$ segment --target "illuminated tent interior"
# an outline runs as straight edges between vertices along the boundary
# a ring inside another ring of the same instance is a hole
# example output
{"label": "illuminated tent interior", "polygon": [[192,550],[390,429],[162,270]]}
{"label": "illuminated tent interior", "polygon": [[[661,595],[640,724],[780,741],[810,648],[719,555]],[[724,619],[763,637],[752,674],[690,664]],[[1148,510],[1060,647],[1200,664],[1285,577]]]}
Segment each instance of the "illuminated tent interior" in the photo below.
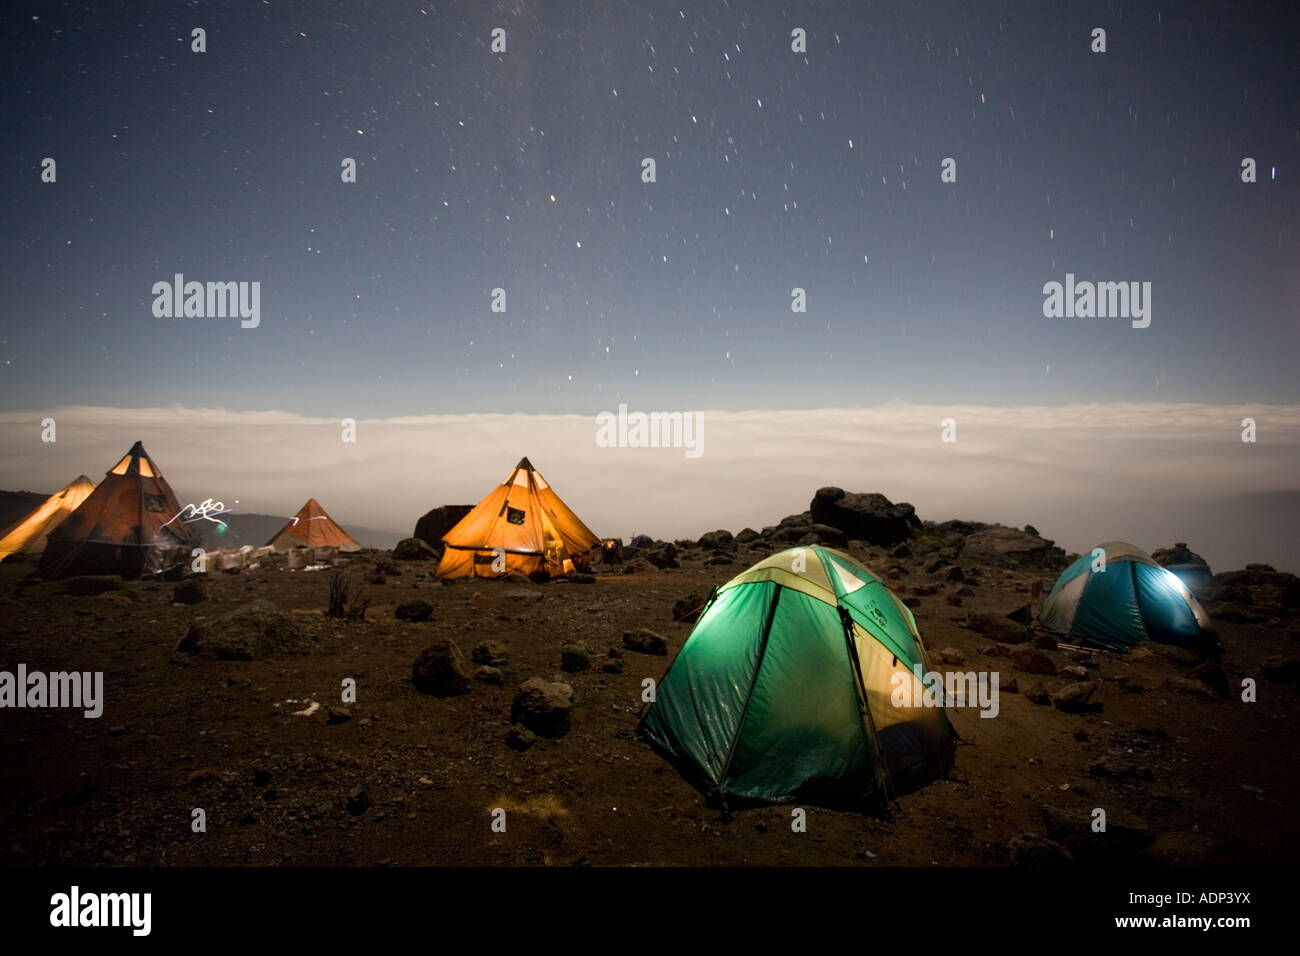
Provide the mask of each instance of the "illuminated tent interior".
{"label": "illuminated tent interior", "polygon": [[1209,617],[1183,581],[1134,545],[1112,540],[1081,556],[1061,574],[1044,603],[1038,618],[1045,628],[1079,644],[1120,651],[1147,640],[1177,645],[1202,653],[1215,653],[1220,644],[1212,628]]}
{"label": "illuminated tent interior", "polygon": [[361,551],[361,546],[332,519],[315,498],[309,498],[299,511],[266,545],[281,553],[296,547],[309,547],[317,549],[333,548],[345,552]]}
{"label": "illuminated tent interior", "polygon": [[[792,548],[764,559],[717,589],[663,678],[640,726],[642,736],[712,800],[722,803],[807,800],[837,806],[879,806],[897,793],[920,786],[951,769],[955,739],[940,697],[928,700],[915,668],[928,672],[926,653],[912,613],[882,581],[848,555],[825,546]],[[895,689],[904,686],[911,692],[895,699]]]}
{"label": "illuminated tent interior", "polygon": [[499,576],[512,572],[532,574],[544,571],[558,577],[586,567],[602,542],[558,496],[525,457],[500,484],[442,538],[445,550],[436,574],[442,578]]}
{"label": "illuminated tent interior", "polygon": [[49,498],[27,515],[6,529],[0,539],[0,561],[14,553],[35,554],[44,552],[49,533],[60,525],[94,490],[95,484],[87,477],[82,475]]}
{"label": "illuminated tent interior", "polygon": [[46,546],[36,574],[46,579],[85,574],[116,574],[132,578],[161,572],[188,559],[192,548],[197,546],[198,538],[185,522],[174,492],[138,440],[76,509],[48,534]]}

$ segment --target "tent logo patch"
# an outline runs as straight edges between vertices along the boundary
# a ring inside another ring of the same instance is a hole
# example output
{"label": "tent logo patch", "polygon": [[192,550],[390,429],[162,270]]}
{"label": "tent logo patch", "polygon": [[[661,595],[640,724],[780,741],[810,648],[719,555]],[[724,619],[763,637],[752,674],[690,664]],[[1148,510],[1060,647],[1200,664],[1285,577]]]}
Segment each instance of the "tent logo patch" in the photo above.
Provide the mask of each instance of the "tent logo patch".
{"label": "tent logo patch", "polygon": [[523,525],[525,522],[525,511],[522,509],[516,509],[506,505],[506,522],[513,525]]}

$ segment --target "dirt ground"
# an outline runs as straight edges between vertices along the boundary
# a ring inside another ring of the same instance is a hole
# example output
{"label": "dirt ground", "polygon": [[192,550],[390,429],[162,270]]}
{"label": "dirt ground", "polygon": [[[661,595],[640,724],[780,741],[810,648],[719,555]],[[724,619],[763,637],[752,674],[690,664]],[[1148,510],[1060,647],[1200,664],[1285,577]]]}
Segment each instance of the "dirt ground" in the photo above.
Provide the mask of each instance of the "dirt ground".
{"label": "dirt ground", "polygon": [[[942,593],[919,597],[916,618],[929,650],[954,648],[966,658],[961,670],[996,668],[1023,692],[1001,694],[999,716],[983,720],[974,709],[949,711],[961,739],[952,776],[898,799],[889,818],[808,806],[806,832],[793,832],[789,805],[745,810],[728,822],[636,735],[643,678],[659,679],[691,628],[671,620],[674,602],[720,584],[763,556],[742,546],[732,566],[686,561],[681,569],[597,574],[595,583],[437,582],[430,563],[398,562],[401,573],[365,587],[367,619],[353,622],[324,618],[331,574],[269,568],[209,576],[205,602],[174,605],[172,583],[136,582],[91,598],[61,595],[57,584],[18,588],[31,565],[0,566],[0,669],[104,671],[106,705],[99,720],[66,710],[8,710],[0,714],[0,858],[5,864],[200,865],[1009,865],[1012,837],[1044,833],[1044,806],[1085,818],[1098,806],[1151,836],[1122,865],[1294,865],[1297,861],[1297,736],[1300,696],[1284,684],[1257,677],[1265,658],[1295,653],[1295,629],[1226,623],[1219,626],[1231,696],[1201,696],[1165,683],[1189,668],[1160,648],[1136,660],[1096,651],[1099,712],[1070,714],[1029,702],[1023,691],[1039,679],[977,649],[992,642],[961,625],[971,609],[1005,613],[1028,602],[1035,579],[1050,588],[1053,574],[991,569],[957,608]],[[190,623],[210,621],[255,598],[271,600],[314,635],[309,653],[245,661],[210,660],[176,652]],[[479,642],[499,642],[510,654],[504,686],[475,682],[465,695],[440,698],[418,692],[410,682],[412,660],[435,637],[451,637],[467,657]],[[575,689],[571,732],[520,753],[507,747],[511,702],[520,681],[533,676],[566,681]],[[648,627],[667,639],[667,657],[622,650],[623,672],[603,673],[599,664],[626,632]],[[560,646],[573,640],[588,644],[598,665],[580,674],[560,672]],[[345,722],[326,722],[346,677],[356,679],[358,699]],[[392,614],[398,604],[418,598],[434,606],[431,622],[405,624]],[[348,571],[360,583],[387,554],[354,557]],[[1258,702],[1239,701],[1241,678],[1258,678]],[[853,556],[879,570],[885,552],[857,549]],[[933,579],[913,564],[904,577],[910,589]],[[507,832],[493,832],[491,810],[506,808]],[[192,832],[193,809],[206,812],[206,833]],[[1072,662],[1063,649],[1045,652],[1061,667]]]}

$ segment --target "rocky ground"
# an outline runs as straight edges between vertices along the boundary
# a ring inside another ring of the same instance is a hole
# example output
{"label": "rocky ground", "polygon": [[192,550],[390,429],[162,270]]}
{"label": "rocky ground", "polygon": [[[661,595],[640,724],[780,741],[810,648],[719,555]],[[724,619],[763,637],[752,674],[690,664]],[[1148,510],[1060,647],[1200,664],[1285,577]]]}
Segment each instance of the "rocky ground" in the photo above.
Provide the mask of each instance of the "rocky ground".
{"label": "rocky ground", "polygon": [[[1209,666],[1177,650],[1153,645],[1126,656],[1062,647],[1026,623],[1068,558],[1035,532],[966,522],[921,523],[905,505],[822,489],[809,512],[760,531],[706,533],[698,542],[631,541],[622,561],[572,581],[437,581],[435,551],[409,540],[395,552],[362,552],[336,571],[289,571],[281,563],[176,582],[125,582],[109,579],[30,583],[31,563],[0,565],[0,669],[104,671],[106,704],[101,719],[55,710],[5,710],[0,745],[0,858],[5,864],[321,865],[653,865],[664,864],[997,865],[1069,862],[1112,866],[1295,865],[1298,853],[1296,728],[1300,721],[1300,587],[1295,577],[1258,566],[1209,578],[1203,592],[1227,653]],[[691,630],[674,616],[701,604],[711,589],[775,549],[816,542],[842,547],[882,577],[912,606],[936,669],[998,670],[1002,692],[998,717],[983,720],[974,709],[949,712],[962,740],[951,777],[899,798],[888,818],[807,806],[807,832],[793,832],[791,806],[744,810],[728,822],[635,735],[644,678],[659,678]],[[327,617],[332,585],[346,587],[343,617]],[[1088,830],[1095,807],[1108,814],[1105,840]],[[1256,682],[1256,701],[1241,700],[1244,677]],[[193,832],[194,810],[204,810],[207,832]],[[347,679],[355,681],[355,704],[341,699]],[[492,828],[496,809],[505,809],[505,833]]]}

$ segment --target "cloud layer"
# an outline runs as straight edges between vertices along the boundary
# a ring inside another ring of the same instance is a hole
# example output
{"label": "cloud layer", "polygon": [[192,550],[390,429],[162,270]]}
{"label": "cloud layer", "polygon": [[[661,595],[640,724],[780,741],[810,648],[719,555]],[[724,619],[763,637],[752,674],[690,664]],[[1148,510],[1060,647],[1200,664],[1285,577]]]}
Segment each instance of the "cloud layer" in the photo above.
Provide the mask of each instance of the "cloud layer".
{"label": "cloud layer", "polygon": [[[439,504],[478,502],[525,454],[595,532],[609,536],[693,537],[713,528],[761,527],[806,508],[814,490],[828,484],[912,502],[923,519],[964,518],[1034,526],[1070,551],[1120,537],[1148,550],[1179,540],[1203,554],[1218,571],[1257,561],[1300,570],[1300,406],[1113,404],[1036,407],[925,406],[892,401],[869,409],[703,411],[703,455],[691,460],[680,448],[598,448],[594,417],[570,415],[436,415],[357,421],[355,444],[342,442],[340,421],[273,411],[247,412],[185,407],[132,409],[85,407],[0,415],[0,489],[54,491],[82,472],[98,481],[135,439],[142,439],[183,503],[214,497],[239,511],[292,515],[309,495],[320,500],[337,520],[409,534],[421,513]],[[40,421],[48,415],[57,421],[57,442],[42,443]],[[1257,422],[1257,443],[1243,443],[1241,421],[1248,416]],[[956,442],[941,442],[941,421],[956,420]]]}

